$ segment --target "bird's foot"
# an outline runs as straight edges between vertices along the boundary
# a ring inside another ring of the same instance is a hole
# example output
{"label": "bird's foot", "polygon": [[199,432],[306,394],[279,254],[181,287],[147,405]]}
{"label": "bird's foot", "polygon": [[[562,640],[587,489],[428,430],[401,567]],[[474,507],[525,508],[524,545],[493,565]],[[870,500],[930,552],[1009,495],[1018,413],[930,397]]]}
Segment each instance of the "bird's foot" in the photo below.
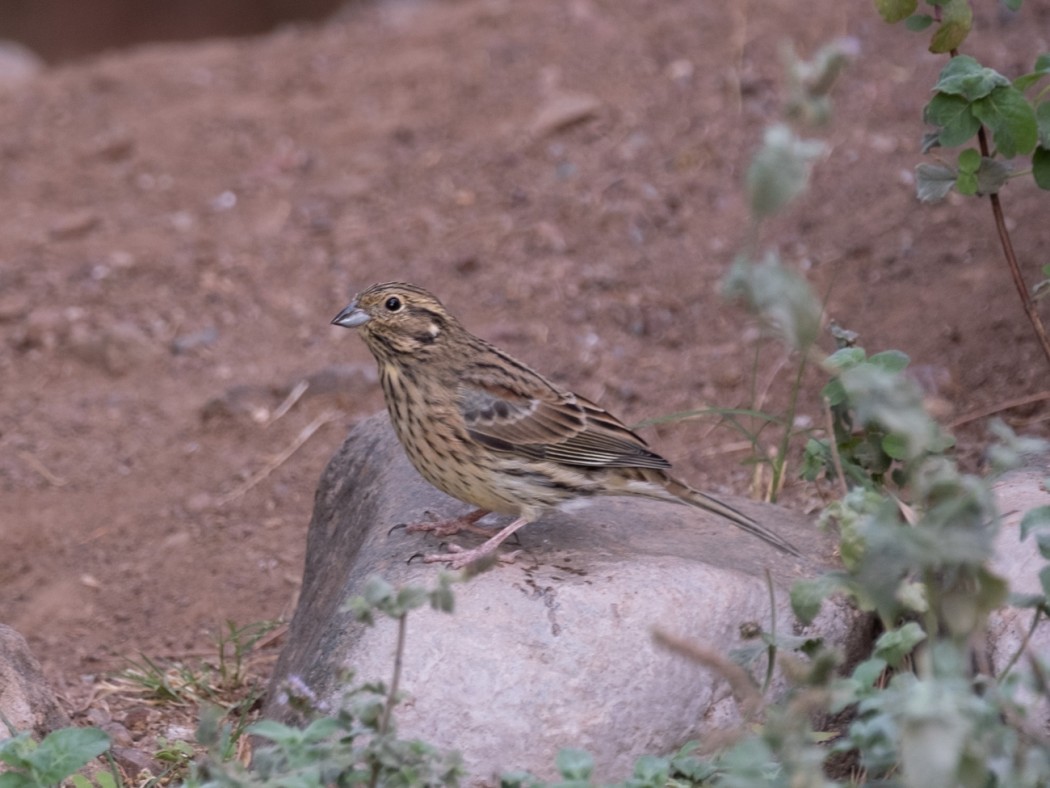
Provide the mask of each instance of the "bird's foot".
{"label": "bird's foot", "polygon": [[518,549],[508,553],[498,553],[499,545],[486,542],[478,547],[468,550],[451,543],[446,548],[448,552],[428,555],[424,555],[421,560],[425,563],[445,563],[453,570],[459,570],[477,562],[492,561],[502,564],[512,564],[522,551]]}
{"label": "bird's foot", "polygon": [[460,517],[441,520],[407,524],[400,524],[394,528],[403,527],[407,533],[427,532],[439,537],[451,536],[463,532],[468,532],[483,536],[487,538],[493,535],[492,530],[476,525],[477,521],[489,514],[489,510],[478,509]]}
{"label": "bird's foot", "polygon": [[495,560],[501,563],[510,563],[516,558],[520,550],[501,555],[497,553],[501,544],[518,530],[530,521],[525,517],[520,517],[506,526],[480,546],[469,550],[465,550],[455,545],[448,545],[446,553],[423,556],[422,560],[427,563],[447,563],[453,569],[461,569],[476,562],[486,560]]}

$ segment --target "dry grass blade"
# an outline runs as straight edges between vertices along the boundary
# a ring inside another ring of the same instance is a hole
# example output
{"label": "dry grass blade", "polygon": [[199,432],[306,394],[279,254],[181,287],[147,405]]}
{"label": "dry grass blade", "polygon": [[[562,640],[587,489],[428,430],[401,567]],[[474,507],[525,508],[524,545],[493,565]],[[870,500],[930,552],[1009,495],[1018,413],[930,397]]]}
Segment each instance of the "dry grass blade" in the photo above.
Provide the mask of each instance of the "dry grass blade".
{"label": "dry grass blade", "polygon": [[657,643],[714,671],[727,680],[745,719],[750,719],[760,710],[762,703],[762,695],[747,671],[716,650],[703,647],[699,644],[670,634],[660,629],[653,629],[653,636]]}
{"label": "dry grass blade", "polygon": [[221,507],[241,497],[265,479],[292,456],[298,449],[302,447],[317,430],[337,417],[338,413],[334,411],[326,411],[302,430],[292,443],[267,463],[264,467],[254,474],[241,485],[226,495],[219,498],[216,505]]}

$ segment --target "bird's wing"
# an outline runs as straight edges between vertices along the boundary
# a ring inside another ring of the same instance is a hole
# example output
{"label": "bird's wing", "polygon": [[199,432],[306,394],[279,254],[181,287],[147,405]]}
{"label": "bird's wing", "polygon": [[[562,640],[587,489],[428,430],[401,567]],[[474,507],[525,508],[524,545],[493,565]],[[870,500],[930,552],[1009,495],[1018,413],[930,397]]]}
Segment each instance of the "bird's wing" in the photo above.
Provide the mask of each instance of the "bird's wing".
{"label": "bird's wing", "polygon": [[530,459],[542,459],[574,466],[669,468],[668,462],[647,448],[645,442],[609,413],[595,404],[577,395],[557,390],[535,372],[517,364],[509,368],[504,364],[481,364],[463,373],[458,383],[458,405],[472,439],[493,450],[517,454]]}

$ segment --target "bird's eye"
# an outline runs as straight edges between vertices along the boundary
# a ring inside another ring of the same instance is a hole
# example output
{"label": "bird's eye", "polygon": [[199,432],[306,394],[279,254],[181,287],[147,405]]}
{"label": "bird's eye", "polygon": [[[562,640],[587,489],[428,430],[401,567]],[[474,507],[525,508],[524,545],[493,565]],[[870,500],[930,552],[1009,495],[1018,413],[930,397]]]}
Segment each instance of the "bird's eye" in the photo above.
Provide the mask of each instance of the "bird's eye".
{"label": "bird's eye", "polygon": [[402,307],[402,301],[398,297],[392,296],[385,301],[385,308],[391,312],[398,312]]}

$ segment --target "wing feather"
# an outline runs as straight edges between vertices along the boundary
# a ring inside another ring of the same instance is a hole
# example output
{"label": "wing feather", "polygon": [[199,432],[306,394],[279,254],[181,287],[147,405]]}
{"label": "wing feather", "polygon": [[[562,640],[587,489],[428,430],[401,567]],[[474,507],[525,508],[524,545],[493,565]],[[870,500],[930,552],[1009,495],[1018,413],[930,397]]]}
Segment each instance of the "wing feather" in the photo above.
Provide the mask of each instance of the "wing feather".
{"label": "wing feather", "polygon": [[583,397],[556,389],[531,370],[501,354],[500,363],[481,363],[464,374],[458,383],[458,404],[471,438],[490,449],[534,460],[546,460],[573,466],[594,467],[632,467],[662,469],[669,468],[671,464],[648,448],[643,440],[605,410]]}

